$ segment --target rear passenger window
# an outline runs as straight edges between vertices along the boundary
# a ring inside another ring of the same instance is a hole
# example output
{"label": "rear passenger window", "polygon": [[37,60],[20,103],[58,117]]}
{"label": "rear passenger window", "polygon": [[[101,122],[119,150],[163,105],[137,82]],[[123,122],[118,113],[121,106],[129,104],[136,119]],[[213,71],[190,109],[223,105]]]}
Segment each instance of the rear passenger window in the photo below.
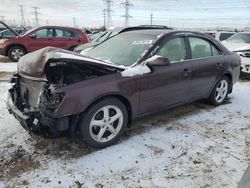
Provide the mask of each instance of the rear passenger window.
{"label": "rear passenger window", "polygon": [[73,33],[71,31],[63,29],[55,29],[55,37],[60,38],[69,38],[73,37]]}
{"label": "rear passenger window", "polygon": [[158,52],[157,55],[159,55],[163,57],[165,57],[169,59],[171,63],[184,60],[186,57],[186,51],[184,38],[175,38],[166,42]]}
{"label": "rear passenger window", "polygon": [[212,56],[216,56],[220,54],[219,50],[211,43],[209,41],[199,38],[193,37],[189,37],[190,45],[191,46],[192,58],[203,58]]}

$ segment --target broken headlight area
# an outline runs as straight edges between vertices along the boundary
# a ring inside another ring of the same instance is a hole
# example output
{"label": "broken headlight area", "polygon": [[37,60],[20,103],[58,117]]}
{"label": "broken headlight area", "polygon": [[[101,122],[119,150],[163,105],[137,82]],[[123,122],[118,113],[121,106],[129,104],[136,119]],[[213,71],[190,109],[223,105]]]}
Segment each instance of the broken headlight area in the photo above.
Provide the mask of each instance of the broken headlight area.
{"label": "broken headlight area", "polygon": [[47,137],[57,137],[63,135],[63,131],[69,129],[69,122],[68,117],[63,118],[59,119],[53,117],[54,110],[58,108],[64,97],[64,93],[53,93],[50,91],[54,89],[48,82],[31,81],[17,75],[14,75],[11,79],[12,86],[9,90],[9,96],[7,104],[9,110],[15,117],[20,123],[24,128],[31,132],[39,133]]}

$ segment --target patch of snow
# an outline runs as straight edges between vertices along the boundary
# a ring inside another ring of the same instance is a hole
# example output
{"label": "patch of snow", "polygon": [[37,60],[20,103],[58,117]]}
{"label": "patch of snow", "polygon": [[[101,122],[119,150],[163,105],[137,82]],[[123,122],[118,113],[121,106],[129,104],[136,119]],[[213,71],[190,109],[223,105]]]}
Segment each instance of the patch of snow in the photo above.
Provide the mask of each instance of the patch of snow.
{"label": "patch of snow", "polygon": [[3,72],[16,72],[17,70],[17,63],[1,63],[0,61],[0,71]]}
{"label": "patch of snow", "polygon": [[[248,165],[250,153],[249,143],[250,137],[250,112],[250,82],[239,82],[234,87],[233,93],[229,95],[228,103],[217,107],[212,106],[201,103],[192,103],[137,120],[117,144],[104,149],[96,150],[91,150],[87,153],[76,154],[78,150],[84,149],[89,150],[82,142],[78,149],[71,150],[76,147],[74,141],[69,141],[68,144],[60,142],[61,138],[49,141],[42,137],[38,143],[38,137],[29,135],[6,109],[6,104],[7,91],[10,85],[6,83],[0,83],[0,156],[12,158],[11,151],[21,146],[30,154],[26,159],[38,161],[41,165],[34,169],[19,173],[6,179],[0,179],[0,186],[7,187],[79,187],[78,185],[83,183],[83,187],[169,187],[173,188],[186,187],[236,187]],[[15,164],[13,160],[11,164],[0,170],[7,175]],[[5,162],[0,160],[1,164]]]}
{"label": "patch of snow", "polygon": [[150,68],[147,65],[143,64],[138,64],[140,65],[136,65],[132,67],[130,67],[126,69],[122,72],[121,73],[122,76],[125,77],[132,77],[134,76],[146,74],[151,72]]}

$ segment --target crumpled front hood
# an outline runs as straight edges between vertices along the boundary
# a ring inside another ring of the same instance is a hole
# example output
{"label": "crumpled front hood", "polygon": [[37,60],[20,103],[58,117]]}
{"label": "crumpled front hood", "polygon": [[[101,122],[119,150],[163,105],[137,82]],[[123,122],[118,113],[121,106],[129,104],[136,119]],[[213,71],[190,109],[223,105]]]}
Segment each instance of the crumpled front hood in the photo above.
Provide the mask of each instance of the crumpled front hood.
{"label": "crumpled front hood", "polygon": [[230,51],[236,52],[239,51],[250,50],[250,44],[244,43],[233,42],[223,41],[222,44],[227,47]]}
{"label": "crumpled front hood", "polygon": [[52,62],[60,62],[73,63],[71,62],[80,63],[86,64],[90,66],[92,66],[91,65],[104,68],[114,68],[117,70],[122,70],[126,69],[122,66],[112,64],[97,60],[87,57],[82,56],[73,52],[53,47],[47,47],[45,48],[44,48],[28,54],[24,56],[19,60],[18,65],[18,73],[21,75],[38,79],[44,79],[46,78],[44,72],[45,67],[47,63]]}

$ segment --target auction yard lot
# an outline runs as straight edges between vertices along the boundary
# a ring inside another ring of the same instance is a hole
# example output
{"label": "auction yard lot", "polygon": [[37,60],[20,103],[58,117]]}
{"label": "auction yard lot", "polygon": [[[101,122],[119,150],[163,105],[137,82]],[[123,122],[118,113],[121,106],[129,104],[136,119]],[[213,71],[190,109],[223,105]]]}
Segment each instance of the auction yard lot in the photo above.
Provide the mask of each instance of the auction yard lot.
{"label": "auction yard lot", "polygon": [[23,129],[15,118],[8,113],[5,105],[9,86],[6,80],[11,72],[15,71],[16,64],[8,63],[0,63],[1,76],[0,88],[0,187],[117,187],[204,187],[236,187],[240,179],[250,162],[250,88],[250,82],[241,81],[236,84],[226,104],[218,107],[214,107],[201,102],[193,103],[162,112],[136,121],[133,125],[116,145],[100,150],[96,150],[89,148],[79,141],[65,138],[57,139],[46,139],[35,135],[31,135]]}

